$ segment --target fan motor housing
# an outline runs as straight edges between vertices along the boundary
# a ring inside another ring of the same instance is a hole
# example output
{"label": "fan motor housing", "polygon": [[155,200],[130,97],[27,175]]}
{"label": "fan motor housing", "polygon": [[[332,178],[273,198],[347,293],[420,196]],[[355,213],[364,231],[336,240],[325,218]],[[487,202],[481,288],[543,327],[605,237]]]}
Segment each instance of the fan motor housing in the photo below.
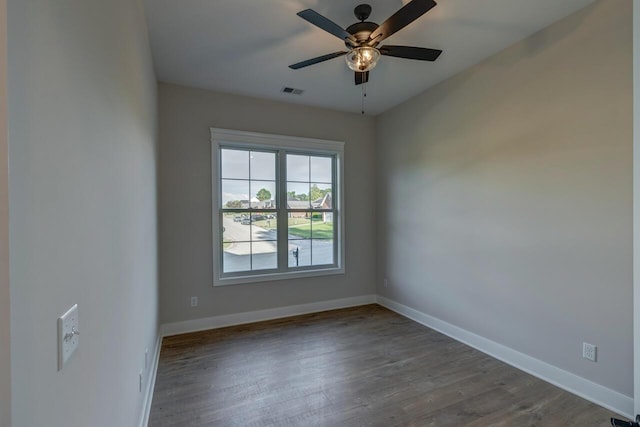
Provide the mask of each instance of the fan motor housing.
{"label": "fan motor housing", "polygon": [[[377,29],[379,25],[375,23],[371,22],[360,22],[353,24],[346,28],[346,31],[351,34],[355,37],[359,44],[361,44],[368,41],[370,34]],[[352,48],[350,44],[346,42],[345,44],[348,48]]]}
{"label": "fan motor housing", "polygon": [[354,16],[361,21],[366,21],[366,20],[370,15],[372,9],[370,5],[368,4],[361,4],[357,6],[356,6],[354,10]]}

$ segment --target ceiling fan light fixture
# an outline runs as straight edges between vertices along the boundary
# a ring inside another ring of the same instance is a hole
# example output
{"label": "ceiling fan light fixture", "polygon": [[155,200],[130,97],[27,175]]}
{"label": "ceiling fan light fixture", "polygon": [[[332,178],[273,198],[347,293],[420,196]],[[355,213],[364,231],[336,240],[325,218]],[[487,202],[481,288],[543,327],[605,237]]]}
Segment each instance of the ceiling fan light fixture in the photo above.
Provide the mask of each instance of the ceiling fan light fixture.
{"label": "ceiling fan light fixture", "polygon": [[362,46],[351,49],[345,56],[348,67],[352,70],[358,72],[365,72],[371,70],[376,66],[380,56],[379,50],[373,47],[366,46]]}

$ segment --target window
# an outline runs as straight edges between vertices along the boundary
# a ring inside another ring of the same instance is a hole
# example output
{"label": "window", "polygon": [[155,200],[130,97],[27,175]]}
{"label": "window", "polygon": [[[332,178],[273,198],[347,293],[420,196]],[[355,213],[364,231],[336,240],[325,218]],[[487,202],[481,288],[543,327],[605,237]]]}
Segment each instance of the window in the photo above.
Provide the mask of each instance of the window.
{"label": "window", "polygon": [[342,181],[343,143],[339,142],[251,133],[212,128],[212,172],[214,267],[214,285],[222,285],[340,273],[344,272],[343,250]]}

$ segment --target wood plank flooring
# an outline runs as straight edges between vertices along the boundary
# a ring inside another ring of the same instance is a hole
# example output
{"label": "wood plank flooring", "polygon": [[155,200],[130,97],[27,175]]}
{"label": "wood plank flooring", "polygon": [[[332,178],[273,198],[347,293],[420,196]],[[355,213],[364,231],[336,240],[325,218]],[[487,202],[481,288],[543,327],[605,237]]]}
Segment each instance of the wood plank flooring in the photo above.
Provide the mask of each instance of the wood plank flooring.
{"label": "wood plank flooring", "polygon": [[575,426],[607,426],[613,413],[534,377],[377,305],[358,307],[169,337],[163,341],[150,418],[149,427],[242,426],[472,426],[537,426],[552,427]]}

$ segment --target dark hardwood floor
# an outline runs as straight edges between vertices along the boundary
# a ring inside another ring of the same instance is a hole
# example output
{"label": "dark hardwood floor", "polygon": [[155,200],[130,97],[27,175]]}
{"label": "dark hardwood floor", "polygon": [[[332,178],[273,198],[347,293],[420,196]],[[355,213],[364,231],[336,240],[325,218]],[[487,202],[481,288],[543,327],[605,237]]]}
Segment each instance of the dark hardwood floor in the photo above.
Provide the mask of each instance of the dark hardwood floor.
{"label": "dark hardwood floor", "polygon": [[163,341],[150,418],[149,427],[188,426],[445,426],[539,426],[550,427],[573,426],[607,426],[613,413],[377,305],[352,308],[169,337]]}

